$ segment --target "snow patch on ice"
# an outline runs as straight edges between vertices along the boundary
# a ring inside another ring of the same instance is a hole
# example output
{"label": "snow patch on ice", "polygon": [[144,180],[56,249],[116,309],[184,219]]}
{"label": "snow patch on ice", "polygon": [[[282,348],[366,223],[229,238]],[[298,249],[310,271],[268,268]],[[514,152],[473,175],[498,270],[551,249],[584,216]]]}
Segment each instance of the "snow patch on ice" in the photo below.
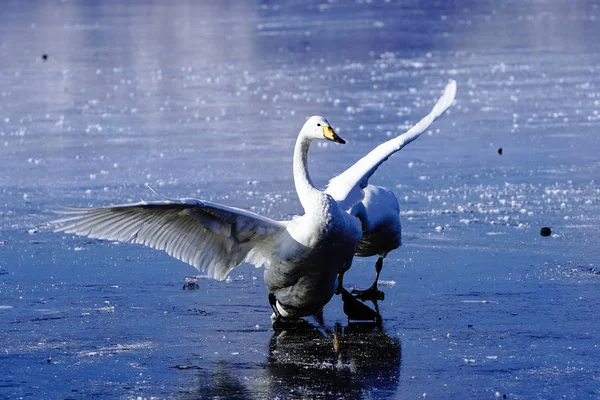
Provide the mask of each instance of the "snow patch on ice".
{"label": "snow patch on ice", "polygon": [[78,352],[78,357],[110,356],[116,354],[137,350],[148,349],[152,348],[152,342],[148,341],[147,342],[143,342],[127,344],[118,344],[102,347],[96,349],[91,351],[87,350]]}
{"label": "snow patch on ice", "polygon": [[98,312],[109,313],[113,313],[115,310],[115,306],[113,305],[114,306],[109,306],[99,307],[95,309]]}

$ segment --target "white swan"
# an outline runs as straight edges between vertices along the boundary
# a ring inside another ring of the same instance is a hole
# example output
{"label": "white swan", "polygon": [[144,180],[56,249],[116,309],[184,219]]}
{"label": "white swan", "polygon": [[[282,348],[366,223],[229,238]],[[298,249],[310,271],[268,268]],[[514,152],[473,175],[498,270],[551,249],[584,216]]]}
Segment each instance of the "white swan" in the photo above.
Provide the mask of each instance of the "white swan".
{"label": "white swan", "polygon": [[69,208],[59,212],[67,216],[55,222],[61,225],[55,230],[95,238],[141,244],[165,251],[172,256],[192,265],[216,279],[222,280],[235,267],[245,261],[258,266],[265,265],[264,277],[275,318],[294,319],[316,313],[331,299],[335,290],[337,273],[350,267],[361,232],[360,221],[340,208],[332,197],[314,187],[307,171],[308,153],[311,142],[316,139],[323,139],[345,144],[323,117],[313,116],[305,123],[296,142],[293,161],[293,172],[296,189],[305,214],[287,222],[275,221],[244,210],[199,200],[187,199],[121,205],[102,208]]}
{"label": "white swan", "polygon": [[[393,154],[414,140],[427,130],[434,120],[443,114],[452,103],[456,94],[456,82],[452,79],[447,85],[442,96],[435,105],[429,114],[407,132],[380,145],[341,174],[331,180],[326,190],[338,203],[341,207],[360,219],[362,226],[363,234],[357,246],[356,255],[364,257],[379,255],[376,265],[376,277],[371,287],[365,291],[353,290],[353,294],[364,300],[374,300],[383,299],[383,293],[377,289],[377,284],[383,264],[383,260],[389,252],[401,246],[401,226],[399,216],[399,206],[398,201],[393,193],[387,189],[368,184],[369,179],[381,164]],[[339,276],[340,284],[343,280],[343,271]]]}
{"label": "white swan", "polygon": [[379,278],[383,265],[383,261],[389,252],[401,246],[401,236],[400,209],[398,201],[394,193],[383,187],[368,185],[364,190],[364,199],[352,207],[350,213],[358,217],[361,221],[363,233],[356,250],[355,255],[360,257],[379,256],[375,264],[376,276],[371,286],[365,290],[353,289],[352,293],[362,300],[384,300],[384,293],[377,288]]}
{"label": "white swan", "polygon": [[100,208],[69,208],[59,212],[67,216],[55,222],[60,225],[55,231],[130,243],[137,243],[165,251],[172,256],[192,265],[216,279],[222,280],[235,267],[245,261],[258,266],[265,265],[264,277],[275,318],[293,319],[314,314],[323,308],[333,295],[338,274],[342,274],[350,267],[366,218],[348,212],[360,201],[369,211],[369,202],[365,201],[364,192],[370,176],[390,156],[425,131],[451,104],[455,93],[455,84],[452,80],[431,113],[406,133],[379,146],[343,173],[331,181],[326,191],[317,190],[312,183],[307,168],[309,147],[313,140],[320,139],[343,143],[323,117],[312,117],[305,123],[298,137],[294,151],[293,168],[295,186],[305,214],[288,221],[275,221],[248,211],[200,200],[186,199],[130,204]]}

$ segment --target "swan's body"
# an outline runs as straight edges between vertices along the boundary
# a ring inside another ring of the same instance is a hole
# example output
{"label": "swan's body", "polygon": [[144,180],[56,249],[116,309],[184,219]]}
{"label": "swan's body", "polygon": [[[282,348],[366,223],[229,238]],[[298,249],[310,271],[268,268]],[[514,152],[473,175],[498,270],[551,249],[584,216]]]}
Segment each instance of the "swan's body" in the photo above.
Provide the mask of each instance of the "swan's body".
{"label": "swan's body", "polygon": [[[291,222],[287,229],[288,234],[274,246],[273,253],[280,260],[265,269],[264,276],[269,292],[274,294],[280,306],[279,311],[284,317],[309,315],[317,312],[330,300],[336,288],[336,276],[342,271],[346,271],[351,265],[357,243],[361,235],[359,220],[339,209],[336,203],[328,195],[323,195],[322,207]],[[300,306],[307,311],[301,315],[295,315]]]}
{"label": "swan's body", "polygon": [[333,296],[337,274],[350,268],[357,243],[361,236],[360,220],[341,209],[329,194],[314,188],[307,170],[308,152],[311,142],[316,139],[326,139],[343,143],[323,117],[311,117],[300,132],[295,148],[293,164],[295,185],[305,213],[288,222],[275,221],[248,211],[200,200],[188,199],[132,204],[102,208],[70,208],[61,212],[68,216],[56,222],[63,224],[56,230],[95,238],[142,244],[165,251],[172,256],[192,265],[216,279],[223,280],[234,267],[245,261],[258,266],[265,266],[264,278],[275,314],[290,319],[311,315],[320,310]]}
{"label": "swan's body", "polygon": [[376,274],[373,284],[366,290],[355,290],[351,292],[363,300],[384,300],[384,293],[378,290],[377,286],[384,259],[388,253],[401,246],[401,228],[398,199],[389,189],[369,184],[364,190],[364,199],[352,207],[350,214],[357,216],[361,222],[363,234],[357,246],[356,255],[362,257],[379,256],[375,266]]}
{"label": "swan's body", "polygon": [[359,220],[338,207],[337,203],[328,194],[315,188],[308,174],[308,151],[312,138],[300,135],[297,141],[294,154],[294,182],[305,214],[289,222],[285,234],[272,249],[272,254],[278,261],[265,269],[264,276],[267,287],[277,300],[277,307],[282,316],[287,318],[310,315],[320,310],[331,298],[335,290],[336,277],[340,271],[346,271],[351,265],[356,246],[361,236],[361,228]]}
{"label": "swan's body", "polygon": [[[357,247],[356,255],[364,257],[380,255],[376,265],[376,275],[373,285],[365,291],[352,291],[360,296],[364,293],[364,299],[383,299],[383,293],[377,289],[377,283],[384,259],[388,253],[401,245],[401,229],[398,200],[392,192],[384,188],[368,184],[369,179],[381,164],[387,160],[390,156],[417,138],[430,127],[433,121],[443,114],[453,101],[456,93],[456,81],[451,81],[446,87],[443,95],[434,106],[431,112],[408,131],[403,134],[385,142],[377,147],[341,174],[331,180],[326,190],[337,201],[341,208],[360,219],[363,233]],[[340,281],[344,278],[342,273]]]}
{"label": "swan's body", "polygon": [[401,226],[399,216],[400,211],[398,201],[395,195],[389,190],[385,188],[372,185],[368,185],[364,190],[364,198],[351,209],[350,214],[357,216],[361,222],[363,234],[357,246],[356,255],[362,257],[367,257],[375,255],[379,255],[383,257],[391,251],[401,246]]}

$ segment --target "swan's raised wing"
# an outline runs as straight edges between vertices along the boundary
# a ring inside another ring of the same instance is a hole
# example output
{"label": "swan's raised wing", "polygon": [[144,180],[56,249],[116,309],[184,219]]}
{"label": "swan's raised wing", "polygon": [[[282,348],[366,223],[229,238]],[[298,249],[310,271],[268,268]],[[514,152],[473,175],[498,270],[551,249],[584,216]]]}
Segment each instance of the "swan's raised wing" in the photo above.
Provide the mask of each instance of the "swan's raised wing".
{"label": "swan's raised wing", "polygon": [[403,134],[380,145],[373,150],[341,174],[331,180],[328,185],[326,191],[329,194],[337,201],[341,208],[348,209],[363,199],[363,195],[362,191],[368,184],[368,180],[382,163],[386,161],[390,156],[414,140],[427,130],[434,120],[441,116],[449,107],[454,99],[456,92],[456,83],[453,79],[446,87],[443,94],[430,113],[409,130]]}
{"label": "swan's raised wing", "polygon": [[53,222],[60,225],[55,231],[69,233],[94,238],[141,244],[157,249],[166,251],[169,255],[190,264],[214,278],[221,280],[235,267],[244,261],[258,265],[269,264],[270,249],[278,234],[285,230],[286,223],[272,220],[248,211],[194,199],[182,199],[156,202],[129,204],[100,208],[68,208],[58,212],[66,217]]}

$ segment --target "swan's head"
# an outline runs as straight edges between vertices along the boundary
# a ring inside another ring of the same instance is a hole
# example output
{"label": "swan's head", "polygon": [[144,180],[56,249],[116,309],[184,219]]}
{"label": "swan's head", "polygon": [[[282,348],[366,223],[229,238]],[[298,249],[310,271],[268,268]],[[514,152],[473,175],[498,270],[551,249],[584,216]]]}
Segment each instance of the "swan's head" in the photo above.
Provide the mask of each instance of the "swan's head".
{"label": "swan's head", "polygon": [[327,140],[342,144],[345,144],[345,142],[342,138],[337,135],[326,119],[320,116],[313,116],[307,120],[302,129],[301,134],[308,138],[315,139]]}

